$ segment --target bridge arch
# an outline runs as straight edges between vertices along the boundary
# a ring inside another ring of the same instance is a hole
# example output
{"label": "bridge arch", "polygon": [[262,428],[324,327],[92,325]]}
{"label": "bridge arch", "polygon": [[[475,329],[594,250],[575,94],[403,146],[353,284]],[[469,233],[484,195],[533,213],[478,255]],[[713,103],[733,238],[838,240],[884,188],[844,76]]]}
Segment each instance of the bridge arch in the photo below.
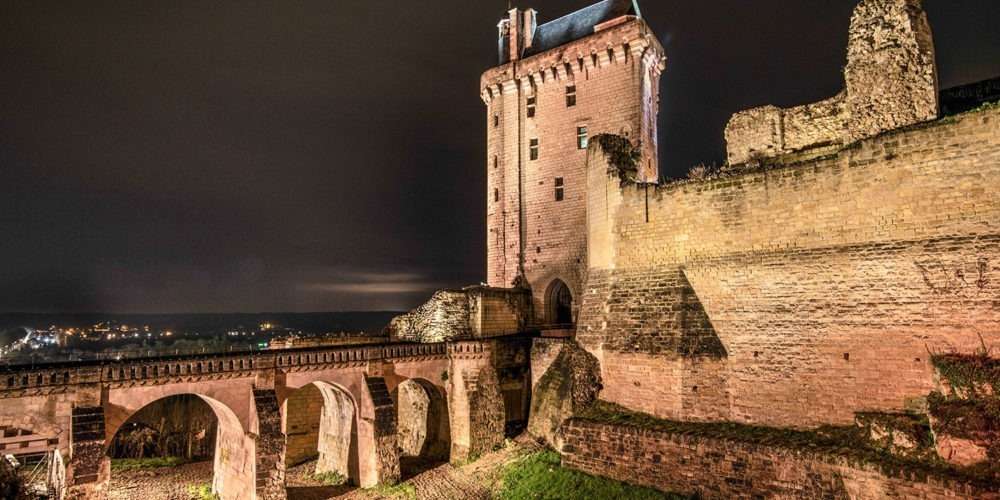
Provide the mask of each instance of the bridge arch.
{"label": "bridge arch", "polygon": [[391,393],[397,412],[397,435],[401,466],[404,478],[419,472],[427,467],[449,459],[451,440],[450,419],[446,393],[444,389],[425,379],[419,378],[409,378],[400,382]]}
{"label": "bridge arch", "polygon": [[372,424],[362,419],[362,409],[352,391],[340,384],[323,380],[315,380],[296,387],[291,387],[282,404],[283,429],[287,437],[286,466],[292,466],[315,459],[315,473],[337,473],[350,484],[358,486],[370,486],[378,482],[371,479],[376,472],[372,470],[368,461],[363,459],[366,453],[373,453],[372,434],[368,428]]}
{"label": "bridge arch", "polygon": [[255,498],[255,483],[246,479],[255,475],[256,441],[246,433],[240,419],[230,406],[214,398],[198,392],[180,392],[173,394],[167,391],[157,396],[138,397],[137,402],[126,407],[118,407],[107,417],[105,453],[109,452],[117,434],[123,429],[132,417],[136,416],[141,410],[156,402],[182,395],[196,396],[206,403],[217,419],[217,428],[214,447],[212,490],[222,500]]}

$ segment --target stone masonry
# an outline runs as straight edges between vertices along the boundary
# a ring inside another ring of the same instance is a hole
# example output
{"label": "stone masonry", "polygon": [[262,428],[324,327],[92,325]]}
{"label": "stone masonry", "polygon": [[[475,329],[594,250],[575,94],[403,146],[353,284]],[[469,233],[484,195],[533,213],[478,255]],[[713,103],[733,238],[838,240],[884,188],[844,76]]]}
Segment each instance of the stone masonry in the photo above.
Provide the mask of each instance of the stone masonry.
{"label": "stone masonry", "polygon": [[[557,278],[567,284],[574,298],[582,294],[586,268],[586,240],[582,230],[586,209],[585,181],[586,143],[581,141],[602,133],[622,134],[640,143],[645,152],[641,178],[656,182],[658,175],[656,147],[659,77],[665,61],[663,48],[630,1],[605,1],[588,9],[609,8],[606,22],[588,17],[587,9],[533,29],[535,11],[513,10],[501,25],[511,27],[500,43],[515,47],[536,44],[522,54],[515,51],[499,66],[485,72],[481,79],[481,95],[487,106],[487,282],[494,287],[510,287],[518,275],[525,277],[533,292],[535,319],[541,324],[551,319],[545,316],[546,291]],[[587,36],[538,53],[538,39],[509,42],[509,37],[547,36],[560,28],[560,22],[576,21],[589,28]]]}
{"label": "stone masonry", "polygon": [[712,499],[749,498],[773,498],[881,500],[887,498],[938,498],[993,500],[1000,498],[998,491],[941,475],[901,473],[870,464],[861,464],[848,459],[775,446],[760,445],[622,426],[615,426],[573,418],[566,426],[562,462],[569,467],[635,484]]}
{"label": "stone masonry", "polygon": [[[1000,110],[977,112],[873,138],[827,158],[693,183],[682,183],[651,189],[639,185],[620,188],[618,179],[607,177],[606,166],[592,165],[594,183],[607,185],[592,197],[592,242],[611,241],[611,246],[590,252],[606,258],[592,262],[578,330],[578,341],[600,359],[605,388],[602,398],[666,418],[733,421],[799,427],[851,422],[855,411],[893,411],[908,408],[934,388],[928,350],[970,352],[980,347],[979,333],[989,345],[997,345],[1000,320],[995,262],[1000,262],[1000,203],[993,190],[1000,185]],[[695,358],[680,356],[672,349],[689,328],[678,322],[683,305],[669,303],[686,295],[675,292],[678,273],[682,273],[707,317],[724,350],[714,356]]]}
{"label": "stone masonry", "polygon": [[725,130],[729,164],[736,165],[798,151],[847,144],[891,130],[937,118],[938,111],[938,88],[931,28],[919,0],[864,0],[858,5],[851,20],[846,66],[844,70],[845,90],[828,100],[787,109],[767,106],[740,112],[733,116]]}

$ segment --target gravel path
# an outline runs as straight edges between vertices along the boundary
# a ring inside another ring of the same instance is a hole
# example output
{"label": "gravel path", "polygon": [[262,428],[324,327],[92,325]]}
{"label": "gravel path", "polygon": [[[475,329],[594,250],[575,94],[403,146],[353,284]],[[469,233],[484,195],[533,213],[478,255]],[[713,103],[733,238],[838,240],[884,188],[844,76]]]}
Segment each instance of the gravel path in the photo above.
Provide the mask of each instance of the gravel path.
{"label": "gravel path", "polygon": [[[508,463],[527,454],[540,449],[539,445],[525,438],[520,438],[515,442],[509,442],[505,448],[483,456],[474,463],[459,467],[455,467],[449,464],[444,464],[420,473],[404,482],[414,486],[417,500],[489,500],[498,489],[503,467]],[[356,490],[336,499],[341,500],[396,500],[407,497],[381,495],[372,491]]]}
{"label": "gravel path", "polygon": [[175,467],[171,467],[125,471],[112,471],[110,485],[109,500],[181,500],[196,499],[189,492],[189,487],[211,483],[213,476],[213,465],[211,461],[193,463]]}
{"label": "gravel path", "polygon": [[[429,468],[424,464],[411,464],[411,470],[423,470],[404,481],[414,488],[417,500],[489,500],[498,487],[502,468],[506,464],[540,447],[527,439],[518,439],[499,451],[485,455],[476,462],[460,467],[455,467],[446,463]],[[113,472],[109,500],[193,500],[188,487],[212,483],[212,462],[198,462],[177,467]],[[326,486],[310,478],[316,462],[309,462],[289,469],[286,474],[288,500],[387,500],[407,497],[385,495],[348,486]]]}

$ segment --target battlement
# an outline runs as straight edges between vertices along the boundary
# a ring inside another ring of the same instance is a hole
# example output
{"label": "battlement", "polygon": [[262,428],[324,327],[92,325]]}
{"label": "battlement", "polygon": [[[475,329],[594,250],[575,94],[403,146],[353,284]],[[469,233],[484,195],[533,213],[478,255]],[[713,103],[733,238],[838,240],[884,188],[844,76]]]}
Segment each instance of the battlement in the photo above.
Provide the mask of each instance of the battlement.
{"label": "battlement", "polygon": [[613,64],[624,64],[634,60],[643,61],[659,75],[665,69],[666,61],[664,49],[648,25],[640,18],[631,16],[618,19],[617,23],[602,28],[583,38],[569,42],[553,50],[533,54],[527,57],[489,69],[482,74],[480,85],[482,100],[487,104],[500,95],[513,93],[518,88],[527,89],[552,83],[571,81],[578,75],[582,75],[605,68]]}
{"label": "battlement", "polygon": [[920,0],[863,0],[855,10],[850,24],[846,66],[844,70],[845,89],[834,97],[820,102],[784,109],[773,106],[765,106],[736,113],[725,127],[729,165],[739,165],[758,159],[829,146],[841,146],[891,130],[937,118],[939,113],[938,86],[932,32]]}
{"label": "battlement", "polygon": [[447,355],[445,343],[431,344],[387,344],[353,347],[287,349],[240,354],[223,353],[98,362],[94,361],[58,363],[42,366],[9,366],[0,370],[0,392],[9,391],[37,394],[48,394],[64,392],[71,386],[83,384],[102,384],[110,386],[146,385],[197,380],[220,380],[254,376],[255,371],[278,369],[287,372],[324,369],[349,366],[364,367],[370,362],[412,359],[444,359]]}

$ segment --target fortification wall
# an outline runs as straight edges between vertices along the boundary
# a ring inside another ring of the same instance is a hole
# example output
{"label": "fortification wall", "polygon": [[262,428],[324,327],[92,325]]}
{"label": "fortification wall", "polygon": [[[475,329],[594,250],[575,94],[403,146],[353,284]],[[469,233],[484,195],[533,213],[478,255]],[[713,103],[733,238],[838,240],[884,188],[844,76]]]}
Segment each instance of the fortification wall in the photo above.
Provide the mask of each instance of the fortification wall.
{"label": "fortification wall", "polygon": [[846,66],[844,70],[845,90],[830,99],[787,109],[768,106],[743,111],[734,115],[725,129],[729,164],[737,165],[768,157],[830,145],[847,144],[891,130],[936,118],[938,114],[938,86],[931,29],[920,0],[862,0],[854,11],[850,26]]}
{"label": "fortification wall", "polygon": [[684,420],[723,420],[797,427],[852,422],[855,410],[891,411],[917,406],[934,385],[928,351],[972,351],[980,346],[979,334],[990,345],[1000,345],[1000,197],[993,191],[1000,183],[1000,109],[972,113],[868,139],[834,155],[804,163],[659,188],[632,185],[621,188],[603,154],[591,153],[588,181],[589,272],[578,329],[578,341],[601,360],[604,399],[663,417]]}
{"label": "fortification wall", "polygon": [[694,436],[572,419],[564,427],[563,464],[571,468],[665,491],[692,494],[708,499],[749,498],[849,498],[856,499],[917,498],[1000,499],[995,487],[987,488],[941,476],[898,468],[896,470],[839,456],[722,439]]}

